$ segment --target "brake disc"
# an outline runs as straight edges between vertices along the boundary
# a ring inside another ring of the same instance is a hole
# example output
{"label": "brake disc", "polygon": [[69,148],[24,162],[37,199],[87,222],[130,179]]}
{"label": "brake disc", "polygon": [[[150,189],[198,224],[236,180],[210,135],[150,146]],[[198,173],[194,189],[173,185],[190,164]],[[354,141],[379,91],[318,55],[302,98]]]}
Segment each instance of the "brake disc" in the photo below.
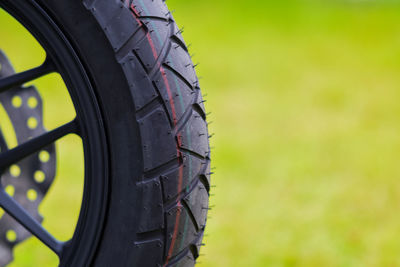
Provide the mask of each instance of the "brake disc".
{"label": "brake disc", "polygon": [[[46,147],[40,151],[29,156],[5,170],[1,170],[1,185],[29,214],[39,222],[43,222],[43,217],[39,214],[38,207],[48,191],[54,179],[56,170],[56,159],[55,148],[54,144]],[[42,100],[39,93],[34,86],[19,86],[0,94],[0,102],[6,113],[14,129],[5,129],[5,121],[0,121],[0,152],[11,149],[4,136],[15,135],[17,143],[21,144],[32,138],[39,136],[46,132],[43,123],[43,111]],[[31,234],[10,216],[1,210],[0,213],[0,266],[4,266],[12,261],[13,257],[13,248],[18,244],[27,239]],[[14,69],[7,58],[4,53],[0,49],[0,78],[9,76],[15,73]]]}

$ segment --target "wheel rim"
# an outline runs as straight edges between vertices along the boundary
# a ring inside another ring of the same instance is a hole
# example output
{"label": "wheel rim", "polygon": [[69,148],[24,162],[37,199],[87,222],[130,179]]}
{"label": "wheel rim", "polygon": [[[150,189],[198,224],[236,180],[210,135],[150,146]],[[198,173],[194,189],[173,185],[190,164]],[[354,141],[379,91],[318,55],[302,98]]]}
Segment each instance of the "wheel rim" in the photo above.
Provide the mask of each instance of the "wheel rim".
{"label": "wheel rim", "polygon": [[6,0],[0,3],[0,7],[17,19],[36,39],[46,52],[46,60],[42,65],[35,68],[0,80],[0,93],[13,87],[38,78],[53,72],[59,73],[67,87],[76,111],[76,118],[72,121],[12,149],[0,154],[0,169],[7,167],[26,156],[36,152],[44,146],[52,143],[69,134],[75,134],[81,137],[83,146],[85,171],[84,178],[84,188],[80,213],[73,237],[67,242],[59,242],[38,223],[19,207],[13,199],[6,194],[4,190],[0,189],[0,204],[6,212],[18,221],[43,243],[57,254],[60,260],[60,266],[87,266],[91,261],[98,243],[103,225],[107,200],[108,178],[108,148],[102,120],[101,112],[88,75],[69,41],[56,24],[35,1],[16,0],[10,1]]}

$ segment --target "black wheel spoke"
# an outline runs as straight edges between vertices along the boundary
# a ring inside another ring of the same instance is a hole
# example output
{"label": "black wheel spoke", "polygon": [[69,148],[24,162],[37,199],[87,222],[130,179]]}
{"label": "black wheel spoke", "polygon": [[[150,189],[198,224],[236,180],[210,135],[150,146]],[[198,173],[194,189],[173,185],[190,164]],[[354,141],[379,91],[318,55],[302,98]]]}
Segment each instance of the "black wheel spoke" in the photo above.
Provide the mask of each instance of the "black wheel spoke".
{"label": "black wheel spoke", "polygon": [[66,124],[42,135],[34,138],[21,145],[18,146],[10,150],[4,152],[0,154],[0,169],[4,169],[9,166],[38,151],[46,146],[67,135],[71,133],[78,133],[78,123],[76,119]]}
{"label": "black wheel spoke", "polygon": [[11,216],[23,226],[31,233],[35,236],[58,255],[60,256],[64,247],[64,243],[57,240],[38,222],[31,216],[27,213],[23,207],[22,207],[11,197],[2,189],[0,189],[0,206]]}
{"label": "black wheel spoke", "polygon": [[26,71],[2,78],[0,78],[0,93],[5,91],[15,86],[21,85],[25,83],[41,77],[54,71],[54,69],[53,65],[49,59],[45,59],[47,60],[40,66]]}

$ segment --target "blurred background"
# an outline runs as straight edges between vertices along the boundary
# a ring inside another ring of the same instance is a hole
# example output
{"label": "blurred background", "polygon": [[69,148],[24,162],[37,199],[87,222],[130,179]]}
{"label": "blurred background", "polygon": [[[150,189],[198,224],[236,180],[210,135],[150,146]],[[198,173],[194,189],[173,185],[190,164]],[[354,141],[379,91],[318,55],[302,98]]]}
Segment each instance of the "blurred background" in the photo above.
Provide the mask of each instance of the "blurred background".
{"label": "blurred background", "polygon": [[[279,1],[239,0],[167,0],[168,4],[180,26],[185,26],[184,35],[196,62],[200,62],[198,72],[207,101],[206,106],[210,112],[213,153],[213,166],[217,168],[213,177],[214,187],[210,205],[216,205],[210,213],[200,266],[400,266],[399,250],[400,246],[400,53],[400,2],[386,0],[283,0]],[[70,158],[60,162],[58,179],[41,207],[46,227],[61,238],[67,238],[75,221],[81,193],[74,185],[81,185],[81,171],[75,160]],[[0,46],[11,58],[18,71],[40,64],[43,54],[38,46],[24,50],[27,40],[17,24],[10,23],[6,13],[0,12],[0,36],[6,35],[21,41],[19,48],[0,37]],[[47,250],[32,238],[16,249],[17,261],[11,266],[30,266],[33,261],[44,267],[58,262],[51,253],[43,255]],[[55,88],[59,77],[45,77],[36,82],[42,94],[55,100],[63,96],[64,88]],[[69,120],[51,115],[52,101],[45,103],[45,119],[49,129]],[[79,140],[60,141],[59,150],[79,148]],[[64,198],[74,200],[63,207],[55,206],[51,201]],[[70,102],[66,101],[64,109],[72,109]]]}

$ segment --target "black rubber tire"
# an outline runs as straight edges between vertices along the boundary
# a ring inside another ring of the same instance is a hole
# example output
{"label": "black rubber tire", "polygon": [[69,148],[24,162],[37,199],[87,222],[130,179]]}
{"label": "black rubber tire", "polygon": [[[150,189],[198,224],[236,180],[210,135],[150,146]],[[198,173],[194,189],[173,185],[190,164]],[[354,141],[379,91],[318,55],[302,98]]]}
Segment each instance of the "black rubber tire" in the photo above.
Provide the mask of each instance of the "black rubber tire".
{"label": "black rubber tire", "polygon": [[73,45],[90,77],[103,115],[110,151],[110,190],[105,225],[91,265],[98,266],[193,266],[199,254],[206,222],[210,184],[210,152],[205,111],[197,77],[188,50],[176,25],[163,0],[136,0],[130,1],[108,0],[60,1],[36,0],[55,21]]}

